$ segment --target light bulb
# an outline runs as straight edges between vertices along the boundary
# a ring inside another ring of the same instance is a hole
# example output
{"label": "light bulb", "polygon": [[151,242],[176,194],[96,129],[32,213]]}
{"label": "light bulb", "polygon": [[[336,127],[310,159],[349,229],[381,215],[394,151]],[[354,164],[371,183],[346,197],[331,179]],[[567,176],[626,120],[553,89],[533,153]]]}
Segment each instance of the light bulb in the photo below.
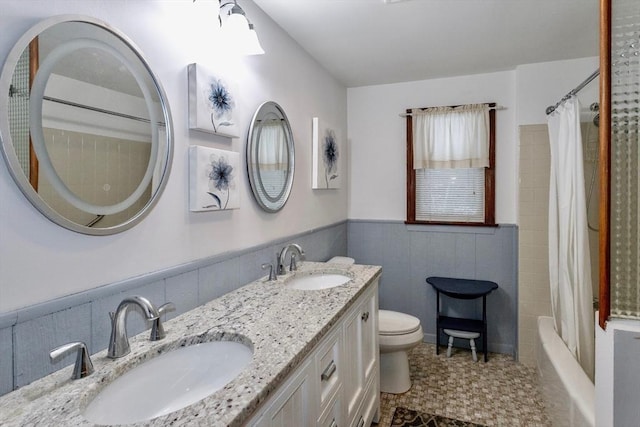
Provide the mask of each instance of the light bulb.
{"label": "light bulb", "polygon": [[251,25],[240,7],[236,4],[227,16],[222,25],[224,36],[234,52],[246,55],[258,55],[264,53],[252,24]]}
{"label": "light bulb", "polygon": [[246,55],[260,55],[265,53],[258,39],[257,34],[252,25],[250,25],[250,28],[246,38]]}

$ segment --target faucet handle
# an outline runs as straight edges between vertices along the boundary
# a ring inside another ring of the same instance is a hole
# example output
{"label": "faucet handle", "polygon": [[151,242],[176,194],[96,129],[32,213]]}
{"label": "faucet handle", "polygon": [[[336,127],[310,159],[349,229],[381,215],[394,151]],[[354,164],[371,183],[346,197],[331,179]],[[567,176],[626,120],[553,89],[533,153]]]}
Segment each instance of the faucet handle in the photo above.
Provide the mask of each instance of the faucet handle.
{"label": "faucet handle", "polygon": [[169,312],[171,312],[176,311],[176,307],[174,303],[172,302],[167,302],[159,307],[158,310],[159,315],[161,316]]}
{"label": "faucet handle", "polygon": [[163,325],[161,320],[161,316],[169,312],[172,312],[176,310],[176,306],[173,302],[169,302],[164,304],[157,309],[159,316],[153,320],[151,331],[150,340],[155,341],[165,338],[166,334],[164,330]]}
{"label": "faucet handle", "polygon": [[83,342],[72,342],[53,349],[50,353],[50,357],[51,363],[57,363],[60,359],[73,351],[77,351],[76,359],[74,369],[72,376],[72,379],[78,379],[86,377],[94,372],[94,368],[85,343]]}
{"label": "faucet handle", "polygon": [[273,281],[277,280],[277,275],[272,264],[268,263],[265,263],[261,265],[261,268],[264,270],[268,268],[269,268],[269,274],[268,281]]}

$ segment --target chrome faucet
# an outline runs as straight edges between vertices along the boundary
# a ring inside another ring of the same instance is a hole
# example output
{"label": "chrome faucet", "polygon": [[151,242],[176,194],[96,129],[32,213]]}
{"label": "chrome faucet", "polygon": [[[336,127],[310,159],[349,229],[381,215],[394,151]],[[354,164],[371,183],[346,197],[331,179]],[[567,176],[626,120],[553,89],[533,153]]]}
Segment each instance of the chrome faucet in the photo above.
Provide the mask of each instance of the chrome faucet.
{"label": "chrome faucet", "polygon": [[[300,245],[294,243],[286,246],[282,249],[277,258],[277,270],[278,270],[277,274],[281,275],[286,273],[286,270],[284,264],[286,261],[286,255],[293,249],[297,254],[297,258],[302,262],[305,258],[305,254]],[[292,253],[290,262],[289,271],[293,271],[297,270],[296,255],[295,253]]]}
{"label": "chrome faucet", "polygon": [[129,309],[132,305],[136,305],[141,308],[146,320],[153,321],[159,318],[159,313],[155,306],[146,298],[139,296],[132,296],[124,299],[118,306],[115,313],[111,312],[109,313],[111,320],[111,333],[107,357],[112,358],[119,358],[128,354],[130,350],[126,328],[126,319]]}

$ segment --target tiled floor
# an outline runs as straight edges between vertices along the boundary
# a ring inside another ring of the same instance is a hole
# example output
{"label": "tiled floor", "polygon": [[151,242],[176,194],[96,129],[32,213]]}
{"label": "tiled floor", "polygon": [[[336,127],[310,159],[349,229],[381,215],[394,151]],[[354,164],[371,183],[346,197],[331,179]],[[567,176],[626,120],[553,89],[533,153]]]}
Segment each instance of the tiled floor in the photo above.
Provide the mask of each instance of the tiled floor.
{"label": "tiled floor", "polygon": [[412,388],[405,394],[393,394],[381,393],[381,416],[379,426],[386,427],[390,425],[393,412],[398,406],[489,426],[510,426],[543,427],[552,426],[545,413],[543,401],[537,387],[537,379],[535,369],[516,363],[511,356],[490,353],[488,362],[484,364],[481,353],[478,354],[479,361],[473,363],[470,350],[454,349],[451,359],[446,357],[446,348],[442,346],[439,357],[435,355],[435,345],[424,343],[413,349],[409,354]]}

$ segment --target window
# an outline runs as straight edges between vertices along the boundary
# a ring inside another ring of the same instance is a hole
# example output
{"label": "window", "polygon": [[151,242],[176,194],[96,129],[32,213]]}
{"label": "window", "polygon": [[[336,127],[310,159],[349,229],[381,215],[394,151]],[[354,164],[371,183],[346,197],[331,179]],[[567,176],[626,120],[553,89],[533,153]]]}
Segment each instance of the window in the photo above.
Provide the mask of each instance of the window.
{"label": "window", "polygon": [[[495,112],[493,103],[480,108],[488,109],[488,126],[486,137],[474,135],[477,125],[456,113],[473,106],[451,107],[439,107],[432,109],[415,109],[407,111],[407,224],[495,225],[494,205],[495,201]],[[422,144],[415,147],[414,138],[422,138],[422,135],[414,136],[414,129],[423,129],[424,122],[415,123],[417,115],[429,115],[435,112],[436,124],[445,131],[434,130],[433,126],[426,132],[431,140],[424,144],[432,144],[431,148],[422,148]],[[464,160],[451,156],[450,152],[459,152],[462,139],[468,139],[472,145],[472,154],[463,156]],[[446,112],[448,123],[437,122],[440,112]],[[441,149],[444,143],[447,147],[447,154],[443,156],[436,152]],[[486,159],[478,162],[476,157]],[[485,138],[486,144],[480,140]]]}

